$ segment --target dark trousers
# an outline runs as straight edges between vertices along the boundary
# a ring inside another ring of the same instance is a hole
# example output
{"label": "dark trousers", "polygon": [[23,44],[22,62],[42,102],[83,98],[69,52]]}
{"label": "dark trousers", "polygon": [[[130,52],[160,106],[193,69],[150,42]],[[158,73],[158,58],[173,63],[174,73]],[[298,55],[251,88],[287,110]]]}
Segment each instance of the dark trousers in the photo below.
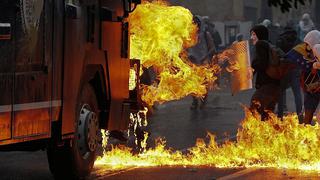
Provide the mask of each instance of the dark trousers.
{"label": "dark trousers", "polygon": [[280,85],[268,84],[264,85],[263,85],[257,89],[256,90],[253,95],[251,99],[251,101],[250,110],[254,111],[255,109],[261,116],[261,120],[267,120],[269,116],[268,117],[268,112],[273,112],[275,108],[275,106],[278,101],[278,100],[280,93]]}
{"label": "dark trousers", "polygon": [[320,101],[320,92],[312,93],[308,92],[304,92],[304,98],[305,116],[303,122],[303,123],[307,124],[311,124],[312,119],[315,112],[317,108]]}
{"label": "dark trousers", "polygon": [[302,98],[300,84],[300,71],[298,70],[293,70],[288,73],[288,74],[281,82],[281,92],[278,105],[278,117],[283,117],[284,107],[286,107],[286,89],[290,87],[292,89],[294,96],[295,104],[296,108],[296,112],[298,116],[302,114]]}

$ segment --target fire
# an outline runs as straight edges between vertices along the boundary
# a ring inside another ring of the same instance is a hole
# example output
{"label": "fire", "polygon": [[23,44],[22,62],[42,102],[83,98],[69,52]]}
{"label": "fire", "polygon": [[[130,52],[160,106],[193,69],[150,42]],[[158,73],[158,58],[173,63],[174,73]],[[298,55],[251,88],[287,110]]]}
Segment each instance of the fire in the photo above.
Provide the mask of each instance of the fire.
{"label": "fire", "polygon": [[[268,121],[261,121],[260,117],[246,109],[246,115],[237,133],[237,141],[226,141],[222,144],[217,143],[214,134],[208,133],[209,144],[203,139],[198,139],[193,147],[188,149],[187,153],[167,148],[165,140],[158,138],[155,148],[146,149],[145,140],[142,144],[143,151],[135,155],[130,148],[123,146],[115,146],[109,151],[105,151],[103,156],[94,163],[97,168],[101,167],[109,169],[123,169],[131,167],[176,166],[206,166],[232,168],[243,167],[268,167],[320,171],[320,129],[318,123],[314,126],[299,124],[297,116],[292,115],[285,117],[282,122],[273,113]],[[147,104],[151,105],[155,102],[162,102],[179,99],[191,93],[200,96],[206,93],[207,85],[215,81],[215,74],[221,70],[217,65],[210,65],[196,66],[189,63],[184,50],[196,43],[196,27],[192,22],[192,14],[182,7],[170,6],[163,2],[158,1],[154,3],[145,2],[141,5],[130,15],[131,37],[131,58],[140,59],[143,66],[147,68],[153,66],[158,73],[159,83],[151,86],[144,86],[142,98]],[[141,118],[137,115],[132,115],[132,121],[141,125]],[[232,63],[228,70],[232,71],[238,69],[238,64]],[[227,51],[215,57],[219,60],[230,52]],[[107,132],[104,132],[104,145],[107,145]]]}
{"label": "fire", "polygon": [[219,65],[210,65],[196,66],[190,63],[187,58],[185,49],[196,44],[197,40],[197,27],[193,22],[193,17],[190,11],[180,6],[168,6],[164,1],[157,1],[152,3],[148,2],[144,2],[136,8],[136,9],[129,17],[131,37],[131,59],[140,59],[142,66],[148,68],[152,66],[156,71],[159,83],[142,87],[142,100],[150,106],[156,102],[163,102],[180,99],[190,94],[201,96],[206,94],[208,85],[213,83],[217,79],[215,74],[220,71]]}
{"label": "fire", "polygon": [[136,88],[137,80],[138,77],[136,77],[136,71],[134,69],[130,69],[129,74],[129,90],[134,90]]}
{"label": "fire", "polygon": [[122,169],[130,167],[173,166],[206,166],[232,168],[241,167],[265,167],[310,170],[320,171],[320,131],[318,123],[314,126],[298,124],[297,116],[292,115],[285,117],[283,121],[279,120],[274,114],[272,118],[265,122],[261,121],[259,117],[246,110],[246,116],[238,130],[236,142],[227,141],[220,145],[217,143],[213,134],[208,133],[209,142],[207,145],[203,139],[198,139],[195,146],[189,149],[187,154],[167,148],[164,140],[159,139],[155,148],[147,150],[137,155],[132,154],[130,148],[121,146],[115,147],[110,151],[105,152],[103,158],[98,159],[95,163],[96,167],[107,167],[111,169]]}

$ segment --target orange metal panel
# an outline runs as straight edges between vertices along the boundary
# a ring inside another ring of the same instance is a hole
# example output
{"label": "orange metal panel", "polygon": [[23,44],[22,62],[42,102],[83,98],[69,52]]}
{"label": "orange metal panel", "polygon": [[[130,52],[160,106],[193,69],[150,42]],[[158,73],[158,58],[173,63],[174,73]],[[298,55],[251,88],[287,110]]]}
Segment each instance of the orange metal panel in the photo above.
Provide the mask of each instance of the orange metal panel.
{"label": "orange metal panel", "polygon": [[75,129],[74,122],[75,122],[76,114],[75,112],[76,108],[80,84],[80,80],[82,75],[83,70],[83,66],[85,59],[85,38],[82,25],[80,19],[66,19],[66,25],[65,29],[66,37],[65,41],[64,70],[63,98],[62,123],[62,134],[66,134],[73,133]]}
{"label": "orange metal panel", "polygon": [[13,144],[16,143],[29,141],[43,139],[49,138],[51,136],[48,134],[44,134],[46,135],[33,136],[29,136],[17,139],[12,139],[1,141],[0,139],[0,146],[3,145]]}
{"label": "orange metal panel", "polygon": [[8,139],[11,138],[11,112],[2,112],[4,113],[0,113],[0,140]]}
{"label": "orange metal panel", "polygon": [[[8,70],[10,68],[0,66],[0,92],[1,92],[0,99],[0,140],[6,139],[10,139],[11,137],[11,124],[12,96],[13,76],[14,75],[9,73],[7,74],[1,74],[1,72]],[[4,64],[6,64],[1,61],[1,56],[0,58],[0,62]]]}
{"label": "orange metal panel", "polygon": [[110,86],[111,96],[111,102],[109,118],[108,129],[112,130],[113,129],[123,129],[127,126],[124,121],[120,120],[122,119],[123,100],[129,97],[129,75],[130,63],[128,59],[121,58],[122,28],[122,22],[103,22],[102,27],[102,48],[107,51],[107,57],[108,61]]}
{"label": "orange metal panel", "polygon": [[48,75],[41,72],[25,72],[17,73],[15,78],[14,99],[13,112],[14,112],[12,124],[13,128],[13,132],[12,133],[14,139],[21,136],[36,135],[45,133],[48,134],[50,133],[50,115],[49,106],[50,108],[49,94],[50,90],[49,89]]}
{"label": "orange metal panel", "polygon": [[49,134],[50,123],[49,118],[49,110],[50,109],[47,108],[43,109],[39,109],[27,110],[15,112],[15,115],[13,123],[14,126],[13,131],[13,137],[16,138],[32,135]]}
{"label": "orange metal panel", "polygon": [[103,38],[102,45],[103,49],[107,51],[107,57],[109,70],[110,84],[111,97],[118,100],[122,99],[125,95],[124,93],[123,95],[123,87],[122,83],[123,83],[122,67],[121,48],[121,23],[117,22],[105,22],[103,23],[102,36],[102,40]]}

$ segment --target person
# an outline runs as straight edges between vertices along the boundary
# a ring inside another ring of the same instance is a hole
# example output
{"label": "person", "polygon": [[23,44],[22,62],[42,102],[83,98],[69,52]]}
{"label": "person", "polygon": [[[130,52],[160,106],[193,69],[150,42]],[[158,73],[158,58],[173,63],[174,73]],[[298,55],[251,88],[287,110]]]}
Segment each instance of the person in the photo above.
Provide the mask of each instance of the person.
{"label": "person", "polygon": [[[318,72],[320,69],[320,44],[316,44],[313,48],[313,52],[316,59],[315,63],[313,63],[313,69],[317,70]],[[316,118],[318,123],[320,123],[320,113],[319,108],[316,113]],[[319,100],[318,101],[319,103]],[[318,103],[317,104],[318,106]]]}
{"label": "person", "polygon": [[[287,75],[280,81],[281,87],[281,92],[278,103],[278,117],[283,118],[284,112],[287,108],[286,103],[286,89],[290,87],[293,91],[296,109],[296,112],[298,116],[300,123],[303,119],[302,110],[302,98],[300,84],[300,76],[301,70],[297,65],[296,67],[290,70],[289,71]],[[298,44],[301,43],[297,36],[297,32],[293,28],[289,26],[288,28],[288,26],[284,28],[284,32],[282,33],[277,41],[276,46],[280,48],[284,53],[287,53],[294,47]]]}
{"label": "person", "polygon": [[[271,43],[272,44],[276,44],[276,42],[279,37],[280,31],[281,29],[280,24],[278,23],[277,22],[274,26],[272,23],[269,19],[265,19],[261,24],[267,28],[268,30],[269,35],[269,39],[268,39]],[[276,25],[278,24],[279,24],[280,25]]]}
{"label": "person", "polygon": [[286,57],[290,60],[298,65],[302,70],[301,77],[301,81],[300,86],[301,84],[304,94],[304,103],[305,115],[302,123],[307,124],[311,124],[314,112],[315,112],[320,98],[320,89],[317,83],[319,80],[319,71],[314,69],[313,65],[315,62],[315,57],[312,49],[316,44],[320,44],[320,32],[317,30],[313,30],[305,35],[304,42],[299,44],[287,53]]}
{"label": "person", "polygon": [[236,38],[234,42],[233,43],[233,44],[239,42],[243,41],[243,34],[241,33],[237,33],[236,36]]}
{"label": "person", "polygon": [[301,41],[304,40],[305,35],[309,32],[313,30],[315,30],[315,26],[312,20],[311,19],[310,15],[308,13],[304,13],[306,14],[303,14],[301,20],[299,21],[298,28],[298,35]]}
{"label": "person", "polygon": [[271,22],[269,19],[264,19],[262,23],[260,24],[266,27],[267,28],[269,28],[269,25],[270,27],[272,23]]}
{"label": "person", "polygon": [[[206,63],[210,63],[211,59],[213,55],[216,51],[214,44],[214,40],[209,31],[208,24],[206,18],[204,18],[198,15],[194,15],[194,21],[197,25],[199,29],[198,38],[198,43],[194,46],[190,48],[187,50],[189,58],[192,63],[197,65],[201,65]],[[197,109],[199,104],[199,99],[201,102],[200,109],[202,109],[206,106],[208,94],[205,94],[203,98],[195,97],[197,96],[192,96],[193,98],[192,105],[191,103],[190,109]]]}
{"label": "person", "polygon": [[[205,37],[207,44],[208,52],[208,56],[210,60],[217,52],[217,48],[221,43],[221,39],[219,34],[218,40],[219,42],[216,41],[214,37],[215,36],[215,32],[217,32],[214,28],[214,24],[210,22],[209,18],[208,16],[204,16],[203,19],[203,21],[205,25]],[[220,44],[217,44],[218,43]]]}
{"label": "person", "polygon": [[315,46],[314,44],[313,51],[314,55],[316,59],[315,63],[313,63],[313,68],[319,70],[320,70],[320,44],[316,44]]}
{"label": "person", "polygon": [[280,92],[280,80],[274,79],[267,75],[266,70],[269,64],[269,57],[270,45],[268,41],[269,39],[269,34],[268,30],[265,26],[261,25],[256,25],[250,30],[252,42],[255,48],[255,54],[252,63],[252,67],[254,70],[254,75],[256,75],[255,88],[256,89],[251,99],[250,110],[254,112],[254,111],[258,112],[261,116],[261,120],[267,120],[269,116],[269,111],[273,111],[278,100]]}
{"label": "person", "polygon": [[215,48],[217,49],[215,50],[219,50],[219,48],[222,43],[221,37],[218,31],[216,30],[215,26],[216,25],[208,21],[210,19],[206,19],[207,21],[208,33],[209,31],[213,39]]}
{"label": "person", "polygon": [[207,32],[207,26],[203,18],[204,17],[198,16],[200,15],[195,15],[193,20],[197,26],[199,30],[198,31],[198,41],[196,45],[187,49],[189,59],[193,64],[200,65],[204,64],[205,62],[210,60],[210,58],[208,55],[208,51],[210,50],[208,47],[207,35],[206,30]]}

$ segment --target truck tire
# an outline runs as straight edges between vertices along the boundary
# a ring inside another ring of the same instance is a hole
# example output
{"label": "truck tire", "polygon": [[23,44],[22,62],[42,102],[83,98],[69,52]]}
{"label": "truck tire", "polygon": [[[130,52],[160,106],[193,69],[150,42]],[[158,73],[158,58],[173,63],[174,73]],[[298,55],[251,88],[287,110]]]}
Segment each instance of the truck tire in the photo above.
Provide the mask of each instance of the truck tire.
{"label": "truck tire", "polygon": [[58,146],[56,142],[50,143],[47,151],[49,166],[50,170],[54,176],[55,179],[80,179],[84,178],[89,175],[93,167],[96,156],[96,152],[101,136],[99,129],[98,105],[96,96],[93,87],[89,84],[87,84],[82,87],[78,105],[76,111],[76,118],[74,138],[73,138],[66,142],[62,146]]}

